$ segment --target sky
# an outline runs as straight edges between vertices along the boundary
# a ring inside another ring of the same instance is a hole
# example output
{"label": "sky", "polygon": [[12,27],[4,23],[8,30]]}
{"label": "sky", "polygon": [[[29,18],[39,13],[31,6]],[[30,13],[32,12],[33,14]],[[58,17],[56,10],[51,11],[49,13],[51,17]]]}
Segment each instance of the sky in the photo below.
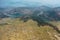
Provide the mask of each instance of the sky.
{"label": "sky", "polygon": [[32,7],[44,5],[49,6],[55,7],[59,7],[60,5],[60,0],[0,0],[0,7]]}

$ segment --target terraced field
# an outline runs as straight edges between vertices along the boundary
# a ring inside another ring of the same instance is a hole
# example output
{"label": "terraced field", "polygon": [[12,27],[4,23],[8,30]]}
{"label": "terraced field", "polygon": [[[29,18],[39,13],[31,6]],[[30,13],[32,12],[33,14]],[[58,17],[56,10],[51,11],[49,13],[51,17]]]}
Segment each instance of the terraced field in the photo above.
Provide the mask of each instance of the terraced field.
{"label": "terraced field", "polygon": [[[58,34],[54,29],[49,26],[45,25],[47,26],[42,26],[38,27],[37,22],[30,20],[26,22],[24,22],[20,20],[18,19],[20,18],[13,19],[9,18],[5,18],[1,20],[0,21],[1,24],[2,22],[4,23],[0,25],[0,40],[60,40],[60,39],[57,38],[57,34]],[[7,25],[7,23],[8,23],[8,24]],[[4,24],[5,24],[5,25],[4,26]]]}

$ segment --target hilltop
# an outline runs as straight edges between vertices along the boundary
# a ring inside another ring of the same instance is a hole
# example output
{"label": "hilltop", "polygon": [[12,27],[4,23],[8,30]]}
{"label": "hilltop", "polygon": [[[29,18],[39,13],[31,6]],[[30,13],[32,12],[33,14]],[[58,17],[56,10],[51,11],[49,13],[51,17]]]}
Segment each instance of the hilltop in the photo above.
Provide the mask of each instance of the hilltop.
{"label": "hilltop", "polygon": [[10,20],[12,19],[10,18],[5,18],[2,20],[0,20],[2,23],[3,21],[9,24],[3,25],[5,24],[1,25],[0,26],[0,33],[1,31],[0,36],[0,40],[59,40],[54,36],[58,34],[56,30],[55,30],[51,27],[47,25],[38,27],[37,22],[36,22],[32,20],[30,20],[26,22],[21,21],[19,18],[15,19]]}

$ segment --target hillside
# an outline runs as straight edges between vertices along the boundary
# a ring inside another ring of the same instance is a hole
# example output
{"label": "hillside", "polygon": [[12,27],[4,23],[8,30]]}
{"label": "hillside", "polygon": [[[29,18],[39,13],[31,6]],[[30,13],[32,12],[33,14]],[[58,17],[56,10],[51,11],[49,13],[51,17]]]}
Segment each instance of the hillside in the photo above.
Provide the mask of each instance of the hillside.
{"label": "hillside", "polygon": [[0,21],[1,25],[0,23],[0,40],[58,40],[56,35],[58,34],[56,30],[55,30],[51,27],[47,25],[38,27],[37,22],[32,20],[33,19],[31,19],[26,22],[24,22],[18,18],[13,19],[11,18],[5,18],[1,20]]}

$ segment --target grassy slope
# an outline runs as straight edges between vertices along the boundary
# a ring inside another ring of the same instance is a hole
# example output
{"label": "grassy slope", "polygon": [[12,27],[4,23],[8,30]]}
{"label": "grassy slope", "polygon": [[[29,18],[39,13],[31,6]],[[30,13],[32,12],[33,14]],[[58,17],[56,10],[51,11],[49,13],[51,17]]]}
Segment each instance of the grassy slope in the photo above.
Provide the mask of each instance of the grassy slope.
{"label": "grassy slope", "polygon": [[1,22],[7,22],[9,24],[7,25],[0,25],[0,40],[58,40],[53,36],[57,33],[56,32],[55,30],[52,30],[54,29],[48,26],[44,26],[38,27],[37,23],[34,21],[30,20],[27,22],[25,22],[25,23],[17,18],[18,19],[12,19],[6,18],[1,21],[0,19]]}

